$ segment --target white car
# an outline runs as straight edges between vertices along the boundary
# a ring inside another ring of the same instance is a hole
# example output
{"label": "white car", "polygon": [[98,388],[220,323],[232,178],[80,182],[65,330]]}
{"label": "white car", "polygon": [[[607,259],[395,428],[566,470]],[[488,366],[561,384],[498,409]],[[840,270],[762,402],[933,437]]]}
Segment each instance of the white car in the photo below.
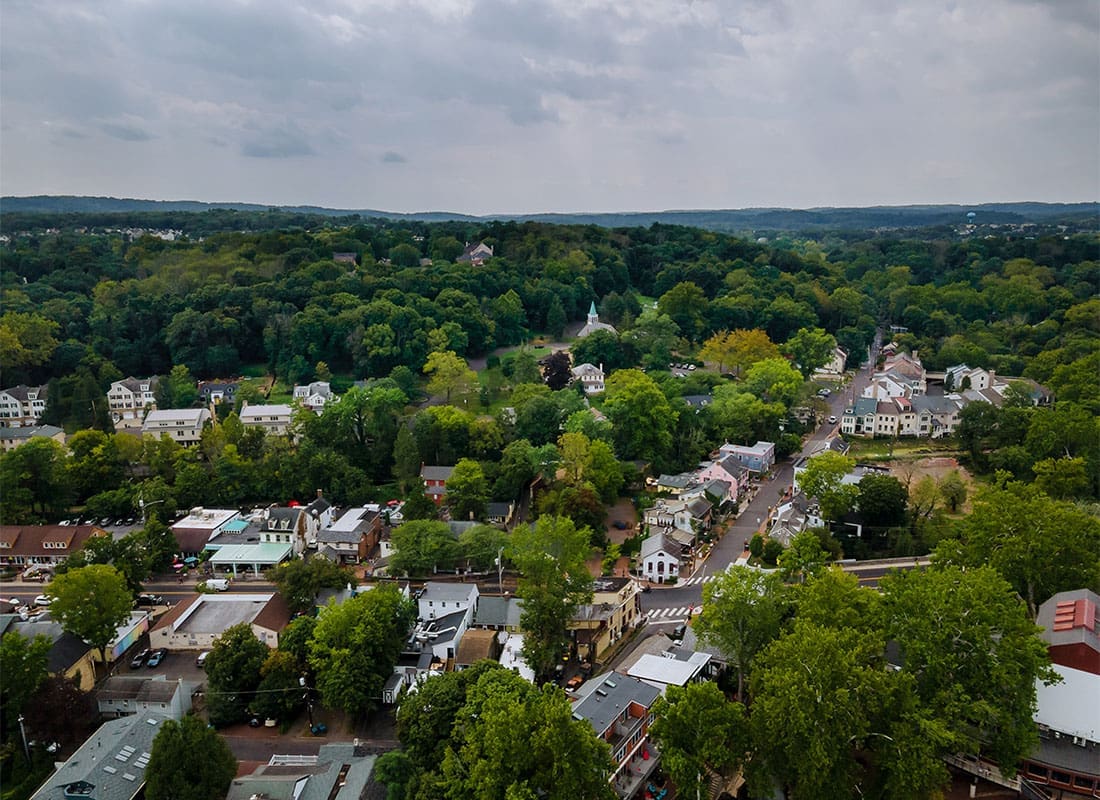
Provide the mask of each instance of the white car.
{"label": "white car", "polygon": [[830,415],[827,420],[829,424],[835,424],[837,421],[837,417],[834,415]]}
{"label": "white car", "polygon": [[53,602],[53,598],[49,597],[45,595],[39,595],[34,598],[33,605],[40,607],[47,607]]}

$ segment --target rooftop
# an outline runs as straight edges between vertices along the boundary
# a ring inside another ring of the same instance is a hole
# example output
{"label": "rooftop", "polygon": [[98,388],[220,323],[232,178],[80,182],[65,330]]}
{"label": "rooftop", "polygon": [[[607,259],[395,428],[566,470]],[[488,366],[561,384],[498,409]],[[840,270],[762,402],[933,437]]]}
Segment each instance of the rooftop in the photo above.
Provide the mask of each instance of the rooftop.
{"label": "rooftop", "polygon": [[661,693],[658,689],[638,679],[612,671],[592,679],[582,686],[579,692],[583,697],[573,708],[573,718],[587,720],[598,734],[602,734],[633,704],[637,704],[646,709],[650,708]]}

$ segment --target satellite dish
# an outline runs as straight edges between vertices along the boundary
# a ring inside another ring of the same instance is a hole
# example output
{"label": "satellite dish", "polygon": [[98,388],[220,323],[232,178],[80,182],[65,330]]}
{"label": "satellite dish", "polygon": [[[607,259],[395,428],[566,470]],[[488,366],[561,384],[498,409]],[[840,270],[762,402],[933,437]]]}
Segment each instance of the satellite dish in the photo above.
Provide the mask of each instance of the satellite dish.
{"label": "satellite dish", "polygon": [[973,222],[976,216],[975,212],[968,212],[967,217],[968,221]]}

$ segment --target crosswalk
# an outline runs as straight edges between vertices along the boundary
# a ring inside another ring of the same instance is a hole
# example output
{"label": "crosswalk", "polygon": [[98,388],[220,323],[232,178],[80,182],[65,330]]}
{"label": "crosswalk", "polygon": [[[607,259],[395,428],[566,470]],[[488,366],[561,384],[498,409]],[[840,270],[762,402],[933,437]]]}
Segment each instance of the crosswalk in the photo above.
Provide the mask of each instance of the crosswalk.
{"label": "crosswalk", "polygon": [[651,621],[661,620],[668,621],[682,620],[687,618],[693,610],[694,606],[685,606],[683,607],[652,609],[646,613],[646,618]]}
{"label": "crosswalk", "polygon": [[697,585],[714,579],[715,575],[708,575],[704,577],[695,577],[676,582],[676,586],[688,586]]}

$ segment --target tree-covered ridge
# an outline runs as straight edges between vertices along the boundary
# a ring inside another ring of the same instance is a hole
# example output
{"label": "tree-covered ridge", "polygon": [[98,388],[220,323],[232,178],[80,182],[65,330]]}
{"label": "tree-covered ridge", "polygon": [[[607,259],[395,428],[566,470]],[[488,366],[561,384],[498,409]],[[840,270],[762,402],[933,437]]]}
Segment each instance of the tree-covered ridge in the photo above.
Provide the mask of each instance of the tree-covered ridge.
{"label": "tree-covered ridge", "polygon": [[[677,324],[673,335],[698,344],[719,331],[763,329],[779,344],[802,328],[821,327],[852,352],[862,352],[878,323],[888,321],[909,328],[908,344],[934,369],[960,362],[1050,381],[1055,369],[1091,354],[1097,316],[1092,304],[1100,277],[1095,236],[981,239],[963,242],[878,240],[760,244],[702,230],[661,225],[629,229],[498,223],[376,223],[308,232],[293,229],[215,234],[199,242],[70,234],[19,238],[0,250],[0,275],[5,297],[2,344],[7,385],[70,375],[83,363],[107,361],[122,374],[166,374],[173,364],[186,364],[198,378],[233,375],[245,365],[264,364],[280,375],[297,378],[322,359],[336,375],[381,376],[400,364],[419,372],[429,352],[445,348],[469,356],[521,341],[537,331],[559,336],[567,320],[580,320],[594,299],[604,320],[619,327],[627,343],[648,345],[647,330],[630,337],[640,315],[639,297],[660,298],[658,309]],[[479,240],[494,246],[496,255],[484,268],[454,262],[465,242]],[[334,263],[333,252],[356,253],[357,265]]]}

